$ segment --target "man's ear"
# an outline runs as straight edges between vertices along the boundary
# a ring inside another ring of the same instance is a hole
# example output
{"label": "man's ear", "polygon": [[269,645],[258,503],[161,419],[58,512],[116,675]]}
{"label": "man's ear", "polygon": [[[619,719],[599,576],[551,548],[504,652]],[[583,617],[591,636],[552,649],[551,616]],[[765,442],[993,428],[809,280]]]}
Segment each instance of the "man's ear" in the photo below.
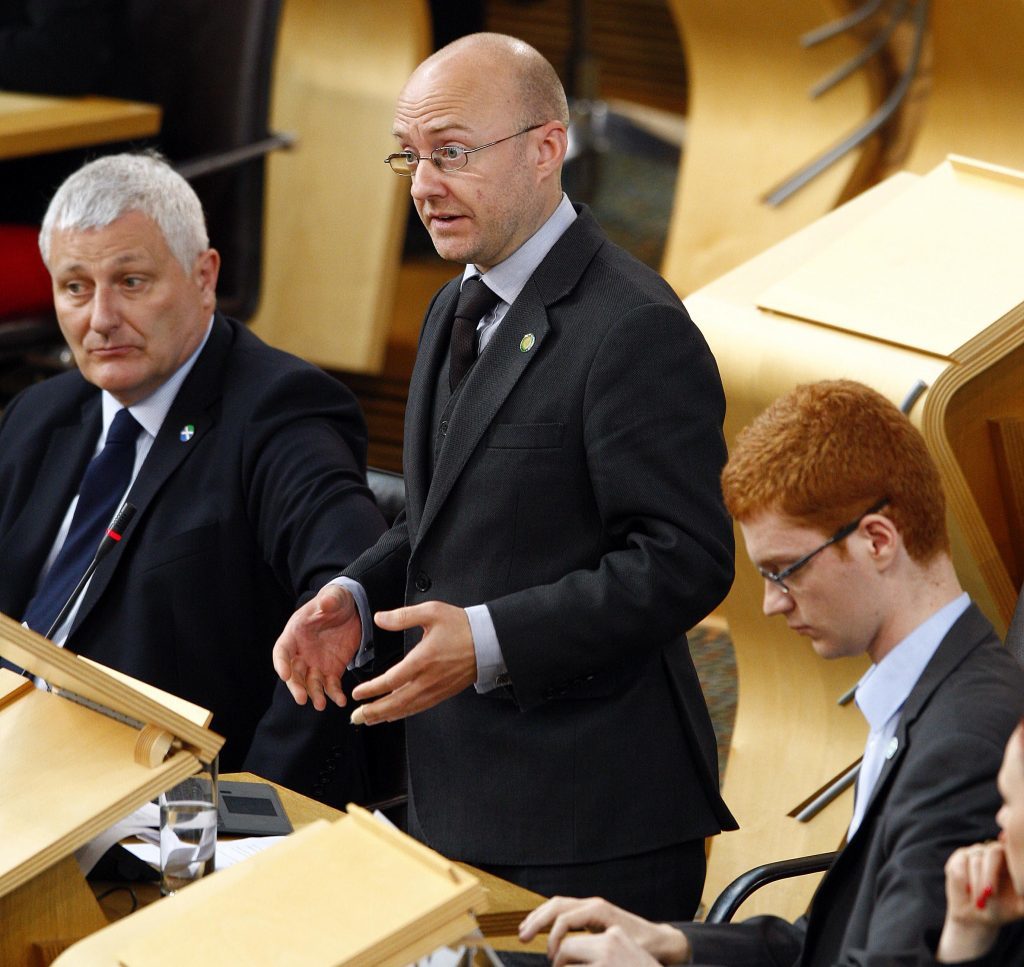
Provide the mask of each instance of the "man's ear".
{"label": "man's ear", "polygon": [[193,280],[202,294],[204,305],[209,304],[208,308],[212,312],[216,299],[216,286],[219,274],[220,262],[220,257],[217,250],[210,248],[201,253],[197,258],[193,270]]}
{"label": "man's ear", "polygon": [[567,131],[564,125],[559,121],[549,121],[537,133],[542,136],[537,141],[536,166],[541,177],[547,177],[561,169],[567,150]]}
{"label": "man's ear", "polygon": [[861,524],[857,531],[865,536],[869,543],[871,557],[881,569],[888,568],[896,558],[899,551],[903,546],[902,536],[895,524],[889,517],[879,513],[867,515]]}

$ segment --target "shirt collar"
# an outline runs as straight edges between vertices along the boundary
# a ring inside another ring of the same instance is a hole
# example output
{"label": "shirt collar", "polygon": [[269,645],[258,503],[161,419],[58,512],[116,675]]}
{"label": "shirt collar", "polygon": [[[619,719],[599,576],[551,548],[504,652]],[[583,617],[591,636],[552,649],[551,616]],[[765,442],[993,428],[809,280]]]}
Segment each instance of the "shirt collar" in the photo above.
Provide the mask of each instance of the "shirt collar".
{"label": "shirt collar", "polygon": [[[483,274],[482,279],[507,305],[512,304],[549,251],[578,216],[567,196],[563,193],[561,201],[552,214],[534,234],[506,259]],[[463,281],[480,273],[476,266],[470,262],[464,270]]]}
{"label": "shirt collar", "polygon": [[887,721],[900,710],[941,642],[955,622],[970,604],[970,597],[963,593],[923,622],[891,650],[877,665],[873,665],[861,679],[856,688],[855,700],[873,732],[882,729]]}
{"label": "shirt collar", "polygon": [[[203,339],[187,360],[156,390],[148,397],[128,407],[129,411],[149,436],[155,438],[182,384],[208,341],[215,316],[211,315]],[[102,431],[100,441],[101,446],[105,441],[107,433],[115,415],[122,408],[122,404],[105,389],[102,393]]]}

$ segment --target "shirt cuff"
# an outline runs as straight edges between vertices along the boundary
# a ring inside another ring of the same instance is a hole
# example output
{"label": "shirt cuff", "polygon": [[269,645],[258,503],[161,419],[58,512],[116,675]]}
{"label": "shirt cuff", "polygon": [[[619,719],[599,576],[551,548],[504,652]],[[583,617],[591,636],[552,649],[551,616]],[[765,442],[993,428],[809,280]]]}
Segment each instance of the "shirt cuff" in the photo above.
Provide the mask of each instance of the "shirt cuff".
{"label": "shirt cuff", "polygon": [[340,576],[327,583],[343,587],[353,595],[361,623],[362,638],[359,649],[348,666],[350,670],[360,668],[372,661],[374,657],[374,652],[372,632],[372,623],[368,599],[365,589],[360,583],[344,576]]}
{"label": "shirt cuff", "polygon": [[486,693],[498,687],[510,684],[505,663],[491,616],[486,605],[476,605],[465,608],[470,624],[478,671],[475,688],[478,693]]}

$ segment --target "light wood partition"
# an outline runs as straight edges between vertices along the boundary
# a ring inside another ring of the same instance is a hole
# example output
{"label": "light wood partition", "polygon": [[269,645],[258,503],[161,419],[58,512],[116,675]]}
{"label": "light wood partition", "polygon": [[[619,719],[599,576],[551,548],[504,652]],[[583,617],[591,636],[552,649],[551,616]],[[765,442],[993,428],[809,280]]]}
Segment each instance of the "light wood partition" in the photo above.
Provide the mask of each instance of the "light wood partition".
{"label": "light wood partition", "polygon": [[1024,114],[1024,0],[986,0],[980,4],[958,0],[932,0],[930,31],[933,54],[928,97],[905,166],[908,170],[925,173],[951,152],[978,158],[1024,170],[1024,134],[1020,121]]}
{"label": "light wood partition", "polygon": [[[729,403],[726,431],[729,440],[775,398],[801,382],[843,377],[862,380],[901,405],[920,381],[925,387],[910,410],[939,466],[947,492],[955,564],[963,584],[1002,633],[1012,610],[1020,569],[1007,523],[1007,508],[1021,505],[1024,403],[1019,392],[1019,374],[1024,355],[1024,276],[1008,270],[1024,228],[1024,175],[954,158],[924,178],[902,172],[692,295],[686,301],[719,361]],[[836,704],[867,666],[861,661],[823,661],[780,620],[761,616],[763,582],[749,561],[738,532],[737,580],[723,608],[737,655],[739,703],[723,792],[742,828],[717,838],[712,847],[705,899],[710,902],[738,873],[764,862],[834,849],[839,845],[852,812],[851,789],[806,823],[791,814],[860,756],[867,729],[855,706]],[[740,915],[768,911],[794,917],[803,911],[818,878],[806,877],[771,885],[746,903]]]}
{"label": "light wood partition", "polygon": [[441,945],[457,943],[477,928],[473,913],[487,908],[487,894],[477,878],[402,833],[379,822],[359,806],[349,805],[348,814],[332,824],[320,819],[240,864],[220,871],[78,943],[55,962],[70,967],[171,967],[185,962],[196,967],[218,967],[227,962],[254,965],[298,965],[352,967],[402,967],[426,956]]}
{"label": "light wood partition", "polygon": [[699,288],[830,210],[851,187],[863,149],[852,152],[777,208],[768,207],[760,198],[777,184],[858,126],[878,103],[882,82],[874,62],[817,100],[809,98],[809,88],[857,51],[858,43],[844,35],[812,49],[801,48],[800,36],[848,9],[823,0],[669,0],[682,39],[689,73],[689,108],[687,136],[661,272],[681,295]]}
{"label": "light wood partition", "polygon": [[397,0],[391,4],[367,0],[285,0],[276,58],[272,108],[272,127],[298,136],[297,147],[269,158],[261,304],[251,327],[267,341],[323,366],[361,372],[379,372],[384,360],[408,202],[408,181],[391,174],[382,161],[393,145],[390,134],[395,98],[414,67],[430,51],[429,15],[426,0]]}
{"label": "light wood partition", "polygon": [[147,801],[216,758],[224,739],[205,729],[211,713],[152,688],[141,691],[128,676],[109,674],[106,669],[60,648],[6,616],[0,614],[0,655],[48,682],[50,690],[37,689],[32,681],[0,667],[0,962],[6,967],[33,967],[43,950],[55,949],[102,926],[103,917],[71,853]]}

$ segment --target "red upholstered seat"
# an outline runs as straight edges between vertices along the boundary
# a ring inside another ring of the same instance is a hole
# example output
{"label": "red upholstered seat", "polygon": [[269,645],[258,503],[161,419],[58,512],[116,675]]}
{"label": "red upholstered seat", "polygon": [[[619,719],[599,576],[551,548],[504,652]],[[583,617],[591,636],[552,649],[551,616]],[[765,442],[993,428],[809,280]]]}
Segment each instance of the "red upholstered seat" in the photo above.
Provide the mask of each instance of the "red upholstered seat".
{"label": "red upholstered seat", "polygon": [[50,312],[53,304],[50,277],[41,259],[37,242],[38,228],[27,225],[0,224],[0,323],[8,316],[20,317]]}

